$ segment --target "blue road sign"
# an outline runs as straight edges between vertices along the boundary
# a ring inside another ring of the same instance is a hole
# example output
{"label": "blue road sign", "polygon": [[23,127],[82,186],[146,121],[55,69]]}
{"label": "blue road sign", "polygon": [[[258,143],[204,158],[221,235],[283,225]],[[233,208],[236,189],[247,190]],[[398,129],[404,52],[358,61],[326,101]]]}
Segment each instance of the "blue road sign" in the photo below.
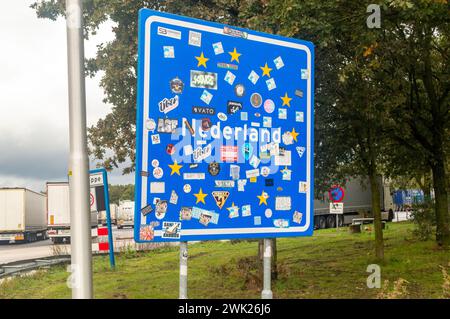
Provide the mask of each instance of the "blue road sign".
{"label": "blue road sign", "polygon": [[314,48],[312,43],[180,16],[142,9],[139,15],[138,77],[135,218],[135,241],[143,242],[209,240],[240,238],[261,238],[311,235],[313,231],[313,136]]}

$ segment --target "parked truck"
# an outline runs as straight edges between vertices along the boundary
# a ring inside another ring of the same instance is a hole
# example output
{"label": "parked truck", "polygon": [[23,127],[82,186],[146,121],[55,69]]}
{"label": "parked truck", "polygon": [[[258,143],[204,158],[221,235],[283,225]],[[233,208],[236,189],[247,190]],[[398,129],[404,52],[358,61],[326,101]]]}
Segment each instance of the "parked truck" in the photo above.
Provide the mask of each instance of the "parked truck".
{"label": "parked truck", "polygon": [[[368,218],[373,217],[372,211],[371,194],[371,189],[367,179],[355,178],[347,181],[343,187],[344,191],[343,208],[344,213],[341,215],[330,214],[330,205],[329,194],[325,193],[321,199],[314,199],[314,227],[317,229],[332,228],[336,227],[336,222],[341,226],[351,224],[355,218]],[[382,220],[387,221],[392,221],[394,206],[391,192],[389,186],[387,186],[382,177],[379,178],[380,198],[380,202],[382,213]]]}
{"label": "parked truck", "polygon": [[126,200],[127,201],[123,201],[119,202],[119,205],[117,219],[117,229],[121,229],[125,227],[130,227],[134,228],[134,209],[135,203],[134,201]]}
{"label": "parked truck", "polygon": [[[118,205],[114,203],[113,202],[110,206],[111,223],[114,225],[118,224],[117,223],[117,219]],[[100,211],[98,215],[98,220],[99,224],[104,225],[106,225],[107,224],[106,211]]]}
{"label": "parked truck", "polygon": [[[47,182],[47,205],[48,235],[54,244],[61,243],[70,243],[70,217],[69,182]],[[91,212],[91,220],[92,236],[96,238],[97,216],[97,212]]]}
{"label": "parked truck", "polygon": [[47,229],[46,220],[45,203],[46,197],[42,194],[34,192],[25,188],[0,188],[0,242],[8,243],[25,242],[31,242],[47,239],[46,227]]}

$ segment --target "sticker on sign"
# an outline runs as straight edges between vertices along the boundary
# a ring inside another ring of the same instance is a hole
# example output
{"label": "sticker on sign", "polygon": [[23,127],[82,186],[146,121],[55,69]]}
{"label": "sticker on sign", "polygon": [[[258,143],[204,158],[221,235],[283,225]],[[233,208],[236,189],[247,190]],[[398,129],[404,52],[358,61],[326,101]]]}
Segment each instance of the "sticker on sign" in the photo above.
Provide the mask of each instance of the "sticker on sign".
{"label": "sticker on sign", "polygon": [[104,185],[103,180],[103,174],[101,173],[97,173],[95,174],[91,174],[89,179],[90,181],[90,187],[101,186],[103,186]]}
{"label": "sticker on sign", "polygon": [[342,202],[336,203],[334,203],[330,202],[330,214],[343,214],[344,212],[344,204]]}

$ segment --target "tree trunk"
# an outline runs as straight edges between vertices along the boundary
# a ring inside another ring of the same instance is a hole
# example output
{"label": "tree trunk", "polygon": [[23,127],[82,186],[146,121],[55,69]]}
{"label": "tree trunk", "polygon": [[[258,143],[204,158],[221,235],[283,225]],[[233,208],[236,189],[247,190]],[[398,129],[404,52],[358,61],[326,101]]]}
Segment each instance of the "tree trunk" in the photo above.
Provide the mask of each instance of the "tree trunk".
{"label": "tree trunk", "polygon": [[435,196],[435,211],[437,228],[436,231],[436,240],[439,245],[445,247],[450,247],[449,203],[448,202],[448,183],[446,175],[445,166],[445,161],[432,165],[433,181],[433,185]]}

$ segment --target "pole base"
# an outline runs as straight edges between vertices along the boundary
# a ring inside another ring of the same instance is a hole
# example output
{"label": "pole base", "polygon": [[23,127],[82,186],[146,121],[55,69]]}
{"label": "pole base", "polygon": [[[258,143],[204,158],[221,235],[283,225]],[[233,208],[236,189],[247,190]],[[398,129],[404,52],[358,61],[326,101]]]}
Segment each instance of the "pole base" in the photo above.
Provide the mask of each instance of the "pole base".
{"label": "pole base", "polygon": [[261,298],[264,299],[273,299],[273,294],[271,290],[263,290],[261,294]]}

